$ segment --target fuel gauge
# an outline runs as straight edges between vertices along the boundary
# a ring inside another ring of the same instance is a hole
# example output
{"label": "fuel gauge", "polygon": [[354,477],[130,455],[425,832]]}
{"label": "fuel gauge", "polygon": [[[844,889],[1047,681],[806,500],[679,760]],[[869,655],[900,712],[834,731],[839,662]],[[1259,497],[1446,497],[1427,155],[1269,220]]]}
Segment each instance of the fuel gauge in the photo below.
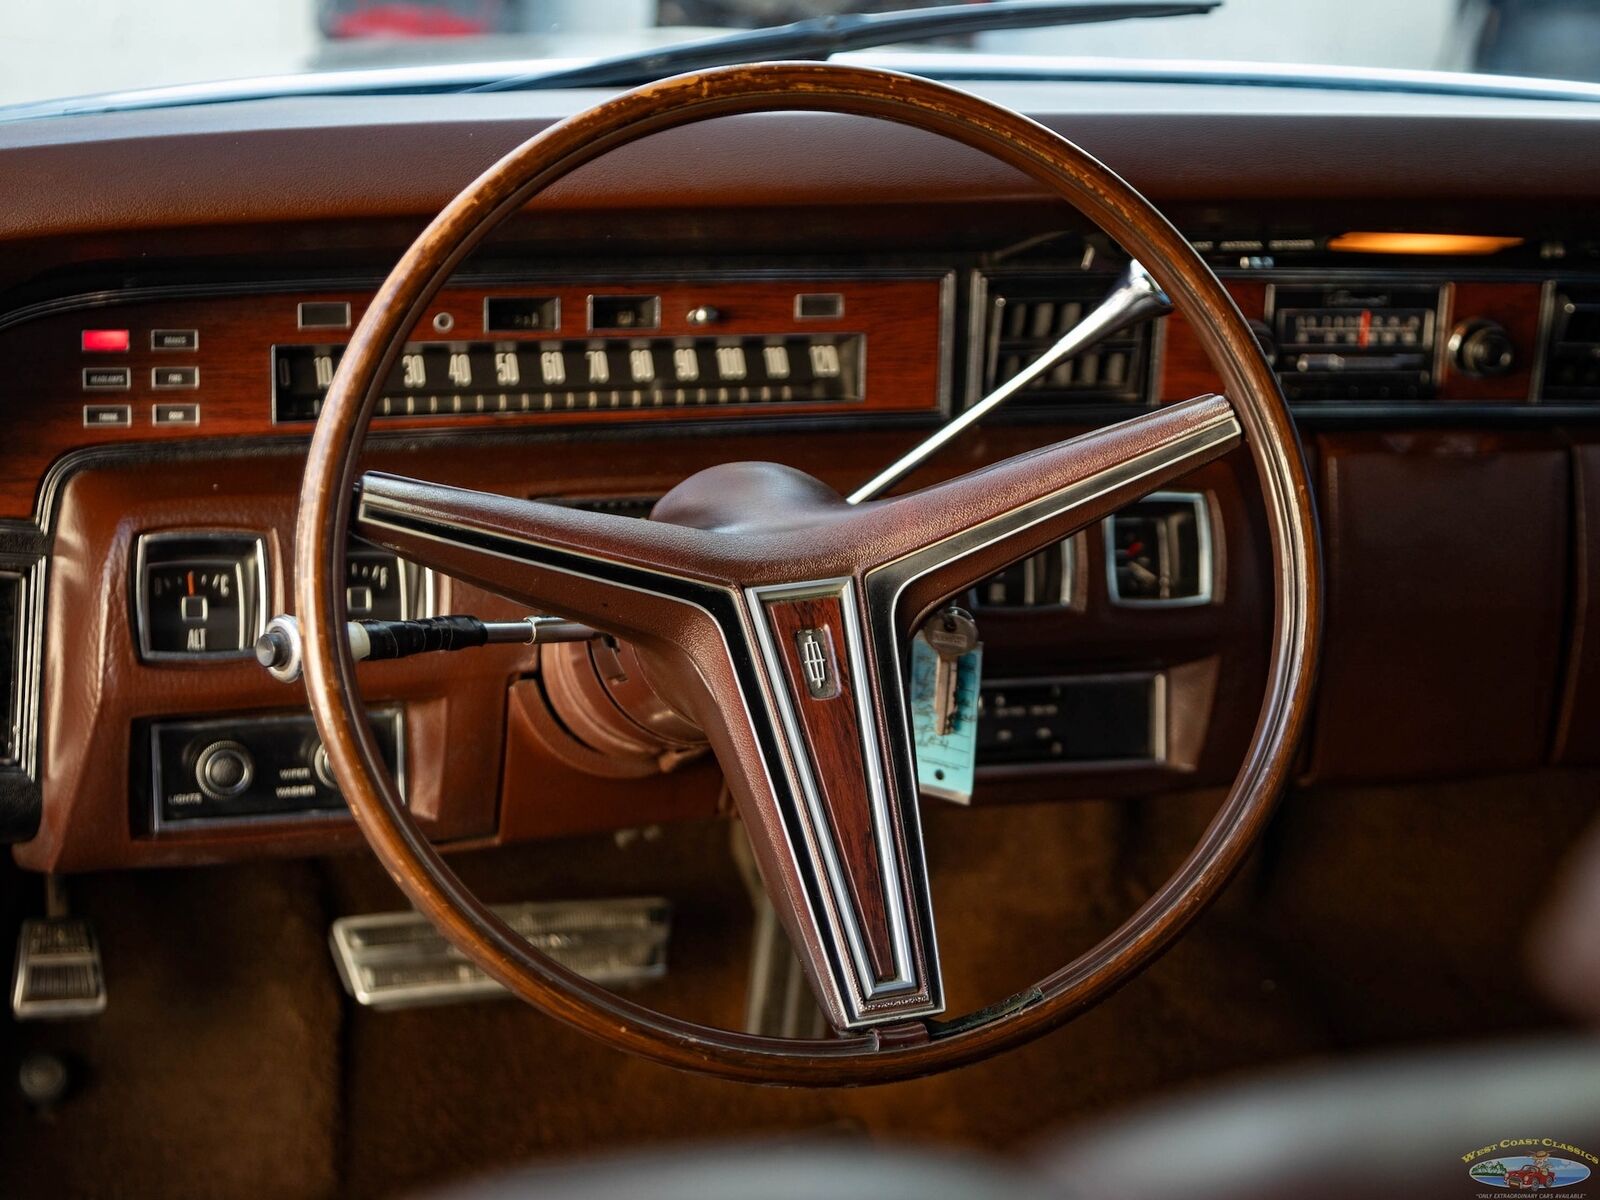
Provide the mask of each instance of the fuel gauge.
{"label": "fuel gauge", "polygon": [[135,593],[140,654],[147,660],[229,658],[248,654],[260,630],[265,604],[264,552],[260,538],[246,534],[195,532],[144,534],[138,542]]}

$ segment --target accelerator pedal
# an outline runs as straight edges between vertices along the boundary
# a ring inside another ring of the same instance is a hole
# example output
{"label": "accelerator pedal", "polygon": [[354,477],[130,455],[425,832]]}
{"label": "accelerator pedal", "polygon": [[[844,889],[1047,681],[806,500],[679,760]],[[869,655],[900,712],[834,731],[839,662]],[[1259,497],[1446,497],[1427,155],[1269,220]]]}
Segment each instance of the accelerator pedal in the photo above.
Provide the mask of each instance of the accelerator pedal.
{"label": "accelerator pedal", "polygon": [[[457,951],[418,913],[407,911],[345,917],[334,921],[330,933],[330,948],[345,988],[359,1004],[379,1009],[397,1009],[506,996],[505,989]],[[671,919],[671,904],[660,896],[563,902],[530,902],[492,907],[494,912],[516,932],[560,964],[605,987],[627,986],[661,978],[666,972]]]}
{"label": "accelerator pedal", "polygon": [[87,1017],[99,1014],[106,1008],[106,987],[99,946],[91,922],[80,918],[54,917],[24,920],[20,927],[12,994],[12,1011],[17,1020],[52,1020]]}

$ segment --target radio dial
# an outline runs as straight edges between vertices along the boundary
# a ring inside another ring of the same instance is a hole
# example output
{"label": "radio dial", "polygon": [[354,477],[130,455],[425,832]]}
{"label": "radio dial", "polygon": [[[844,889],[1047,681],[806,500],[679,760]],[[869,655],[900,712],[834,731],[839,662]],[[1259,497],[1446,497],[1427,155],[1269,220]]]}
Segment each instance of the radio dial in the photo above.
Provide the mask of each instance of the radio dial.
{"label": "radio dial", "polygon": [[1453,365],[1461,374],[1476,378],[1500,376],[1509,372],[1516,363],[1516,348],[1507,331],[1495,321],[1476,319],[1458,325],[1450,337],[1449,348]]}

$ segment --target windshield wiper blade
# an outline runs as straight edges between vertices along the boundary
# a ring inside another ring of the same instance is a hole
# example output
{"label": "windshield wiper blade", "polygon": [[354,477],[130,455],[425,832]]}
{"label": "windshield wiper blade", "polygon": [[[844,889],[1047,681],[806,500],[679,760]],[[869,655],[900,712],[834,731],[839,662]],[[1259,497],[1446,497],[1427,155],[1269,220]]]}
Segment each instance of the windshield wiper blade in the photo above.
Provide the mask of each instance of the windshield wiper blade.
{"label": "windshield wiper blade", "polygon": [[603,59],[577,67],[511,76],[465,89],[466,93],[637,85],[678,73],[770,59],[826,59],[839,52],[968,33],[1206,14],[1220,6],[1223,0],[1196,0],[1166,3],[1143,0],[997,0],[993,3],[949,5],[884,13],[831,15],[779,26],[736,32]]}

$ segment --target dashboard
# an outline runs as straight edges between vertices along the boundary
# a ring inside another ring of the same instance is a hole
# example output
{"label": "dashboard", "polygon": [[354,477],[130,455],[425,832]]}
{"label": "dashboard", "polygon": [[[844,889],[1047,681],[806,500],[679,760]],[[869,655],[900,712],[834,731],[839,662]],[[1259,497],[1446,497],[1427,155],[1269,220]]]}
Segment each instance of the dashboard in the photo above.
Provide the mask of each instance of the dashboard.
{"label": "dashboard", "polygon": [[[311,422],[386,265],[466,157],[495,154],[547,114],[493,107],[468,155],[454,97],[431,109],[405,98],[383,117],[339,100],[0,130],[0,173],[64,175],[97,153],[123,177],[91,180],[48,213],[21,204],[0,225],[16,252],[0,285],[3,445],[0,449],[0,821],[24,867],[75,870],[319,852],[359,844],[299,695],[262,672],[250,649],[267,618],[290,607],[295,499]],[[1324,111],[1298,96],[1263,114],[1219,105],[1207,110],[1082,113],[1055,123],[1126,135],[1131,170],[1215,268],[1272,362],[1314,463],[1329,571],[1327,653],[1304,779],[1420,778],[1596,760],[1600,654],[1587,632],[1600,592],[1600,258],[1563,194],[1587,186],[1562,160],[1586,125],[1538,106]],[[728,120],[660,138],[587,169],[468,264],[421,317],[383,388],[367,456],[373,468],[636,516],[694,470],[733,459],[783,460],[846,491],[1031,361],[1097,302],[1122,264],[1118,248],[990,163],[874,122],[815,117]],[[1146,793],[1226,783],[1253,724],[1266,669],[1269,550],[1247,459],[1237,453],[984,582],[967,597],[986,643],[977,804]],[[714,763],[691,754],[668,762],[629,743],[626,724],[585,726],[561,698],[582,691],[621,708],[630,677],[626,653],[602,643],[581,649],[512,647],[362,666],[363,695],[413,814],[438,842],[474,846],[713,814],[724,803]],[[1176,315],[1115,337],[1043,375],[996,417],[909,480],[911,487],[1220,386],[1191,329]],[[345,560],[351,614],[393,620],[451,612],[515,620],[507,602],[355,542]],[[1521,140],[1526,178],[1442,168],[1427,135]],[[365,155],[417,131],[439,154],[405,178]],[[1389,174],[1342,175],[1302,149],[1309,137],[1385,160]],[[185,189],[149,171],[137,146],[201,163]],[[331,147],[350,157],[349,180],[307,174]],[[681,164],[688,150],[732,176],[723,188]],[[777,130],[793,148],[759,170],[750,165]],[[1202,185],[1189,142],[1198,119],[1208,128]],[[1414,192],[1444,180],[1451,194],[1418,208]],[[1284,150],[1274,174],[1246,154]]]}

